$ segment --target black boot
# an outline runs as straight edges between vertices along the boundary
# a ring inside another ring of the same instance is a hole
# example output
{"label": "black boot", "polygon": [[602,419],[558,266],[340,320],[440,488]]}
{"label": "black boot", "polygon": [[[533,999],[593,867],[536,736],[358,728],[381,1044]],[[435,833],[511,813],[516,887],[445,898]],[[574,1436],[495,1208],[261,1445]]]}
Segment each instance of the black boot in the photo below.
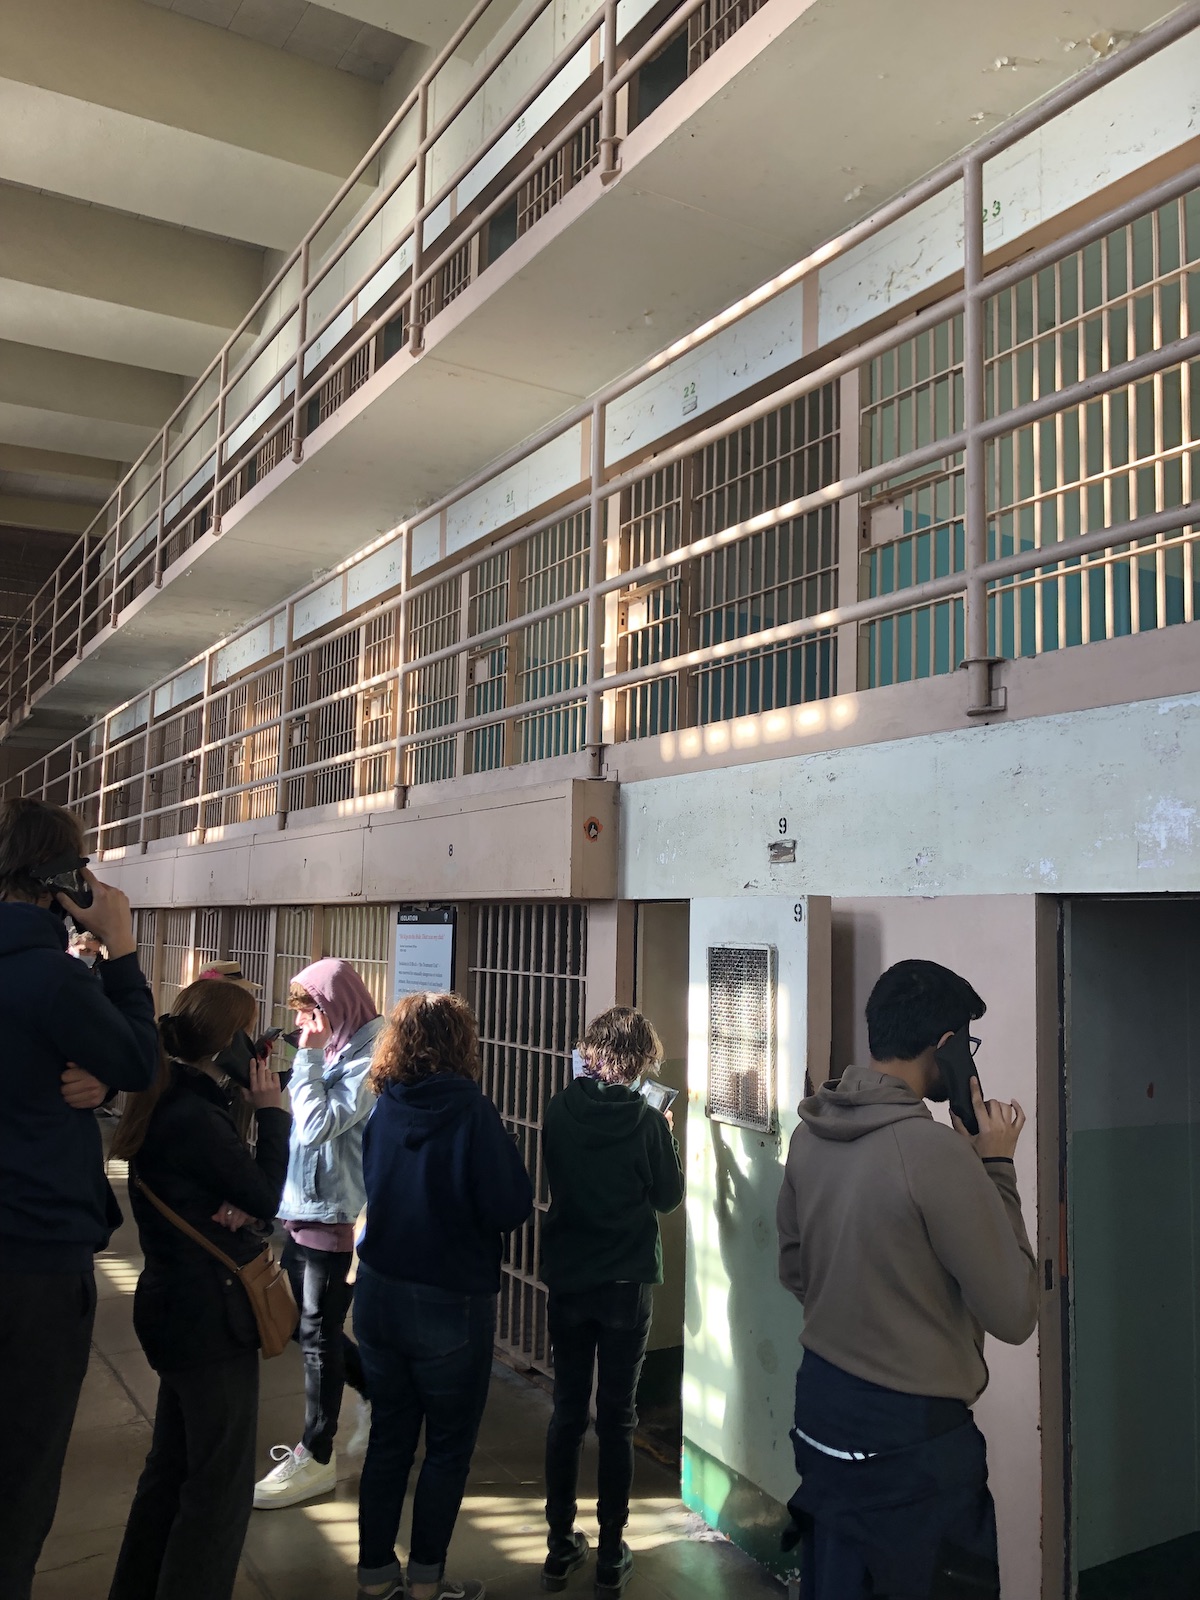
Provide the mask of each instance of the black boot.
{"label": "black boot", "polygon": [[623,1540],[611,1545],[602,1534],[601,1544],[598,1552],[594,1592],[596,1600],[617,1600],[622,1594],[632,1574],[633,1556],[627,1544]]}
{"label": "black boot", "polygon": [[575,1531],[565,1535],[550,1534],[549,1552],[542,1570],[542,1588],[556,1593],[566,1588],[569,1577],[587,1562],[589,1551],[588,1541],[583,1533]]}

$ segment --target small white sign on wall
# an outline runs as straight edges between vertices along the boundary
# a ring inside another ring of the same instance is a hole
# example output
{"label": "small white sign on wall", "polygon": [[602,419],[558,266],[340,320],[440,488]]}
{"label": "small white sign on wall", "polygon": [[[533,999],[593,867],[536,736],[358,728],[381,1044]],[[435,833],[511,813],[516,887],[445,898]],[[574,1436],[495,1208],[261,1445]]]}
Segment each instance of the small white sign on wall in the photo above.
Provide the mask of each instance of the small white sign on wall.
{"label": "small white sign on wall", "polygon": [[422,991],[447,992],[453,988],[456,915],[454,907],[401,907],[397,913],[394,970],[393,1003],[411,994]]}

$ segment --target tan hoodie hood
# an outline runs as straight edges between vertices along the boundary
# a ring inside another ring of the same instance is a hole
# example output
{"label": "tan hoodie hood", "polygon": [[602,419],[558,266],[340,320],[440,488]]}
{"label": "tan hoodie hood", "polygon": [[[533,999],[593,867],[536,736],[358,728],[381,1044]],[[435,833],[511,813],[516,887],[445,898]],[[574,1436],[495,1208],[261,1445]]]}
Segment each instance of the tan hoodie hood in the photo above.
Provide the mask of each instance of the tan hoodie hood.
{"label": "tan hoodie hood", "polygon": [[887,1126],[912,1118],[932,1119],[928,1108],[903,1081],[872,1069],[849,1066],[840,1079],[827,1081],[816,1094],[800,1103],[798,1111],[800,1117],[816,1137],[837,1141],[851,1141]]}

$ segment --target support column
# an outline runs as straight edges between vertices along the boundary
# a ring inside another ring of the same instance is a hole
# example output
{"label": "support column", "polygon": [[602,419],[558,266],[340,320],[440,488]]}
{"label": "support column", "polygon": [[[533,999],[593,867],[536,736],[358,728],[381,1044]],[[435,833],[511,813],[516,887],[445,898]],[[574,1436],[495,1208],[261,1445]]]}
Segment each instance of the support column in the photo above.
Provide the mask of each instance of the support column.
{"label": "support column", "polygon": [[636,903],[631,901],[592,901],[588,905],[586,984],[586,1015],[588,1020],[615,1005],[632,1005],[635,987]]}

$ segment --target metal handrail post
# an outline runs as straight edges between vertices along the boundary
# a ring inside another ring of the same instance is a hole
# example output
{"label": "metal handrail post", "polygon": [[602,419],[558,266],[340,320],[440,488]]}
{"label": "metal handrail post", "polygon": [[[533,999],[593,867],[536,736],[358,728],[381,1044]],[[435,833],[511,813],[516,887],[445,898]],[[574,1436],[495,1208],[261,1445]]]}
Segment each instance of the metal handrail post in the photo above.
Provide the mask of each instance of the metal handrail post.
{"label": "metal handrail post", "polygon": [[119,563],[121,536],[122,508],[122,493],[124,486],[124,480],[118,486],[116,501],[116,516],[112,532],[113,538],[112,565],[112,590],[110,604],[110,625],[115,629],[118,623],[119,611]]}
{"label": "metal handrail post", "polygon": [[406,724],[407,686],[405,668],[408,645],[409,602],[412,550],[408,533],[406,529],[402,535],[401,568],[403,579],[399,600],[397,619],[397,637],[394,655],[395,662],[394,683],[394,728],[392,746],[394,800],[397,809],[403,808],[407,802],[405,755],[401,742]]}
{"label": "metal handrail post", "polygon": [[993,704],[986,606],[986,586],[978,571],[987,558],[986,446],[981,430],[984,421],[985,381],[984,305],[982,296],[984,204],[982,160],[976,156],[967,156],[963,168],[964,245],[964,319],[963,380],[965,447],[964,500],[966,589],[965,594],[965,666],[967,673],[969,715],[981,715],[1001,708]]}
{"label": "metal handrail post", "polygon": [[166,487],[168,464],[169,434],[169,426],[164,426],[161,446],[158,491],[159,495],[158,520],[156,543],[154,586],[158,588],[162,586],[165,563],[164,558],[166,539]]}
{"label": "metal handrail post", "polygon": [[600,169],[602,181],[610,180],[617,175],[620,166],[616,152],[619,141],[616,129],[616,89],[612,86],[616,71],[618,12],[617,0],[605,0],[603,33],[602,94],[600,113]]}
{"label": "metal handrail post", "polygon": [[428,84],[423,81],[420,87],[418,103],[418,141],[415,176],[414,216],[412,238],[409,303],[409,351],[415,357],[423,349],[423,326],[419,314],[418,278],[421,272],[428,151],[426,145],[428,130]]}
{"label": "metal handrail post", "polygon": [[303,448],[302,419],[301,404],[304,390],[303,367],[307,341],[308,292],[310,272],[310,237],[306,236],[300,251],[300,283],[297,304],[297,345],[295,357],[295,382],[293,408],[293,427],[292,458],[295,463],[301,462]]}
{"label": "metal handrail post", "polygon": [[603,494],[604,458],[605,404],[599,400],[593,407],[591,419],[589,527],[589,567],[587,597],[587,658],[584,743],[598,762],[603,739],[603,655],[606,600],[600,586],[605,575],[607,545],[606,500]]}
{"label": "metal handrail post", "polygon": [[229,345],[222,347],[219,370],[214,455],[212,535],[217,536],[221,533],[222,508],[221,503],[223,443],[226,417],[228,382],[228,367]]}
{"label": "metal handrail post", "polygon": [[293,712],[293,679],[292,664],[295,653],[293,641],[295,601],[288,603],[285,610],[285,633],[281,668],[282,672],[276,782],[276,812],[277,826],[281,829],[287,826],[287,781],[290,726]]}

